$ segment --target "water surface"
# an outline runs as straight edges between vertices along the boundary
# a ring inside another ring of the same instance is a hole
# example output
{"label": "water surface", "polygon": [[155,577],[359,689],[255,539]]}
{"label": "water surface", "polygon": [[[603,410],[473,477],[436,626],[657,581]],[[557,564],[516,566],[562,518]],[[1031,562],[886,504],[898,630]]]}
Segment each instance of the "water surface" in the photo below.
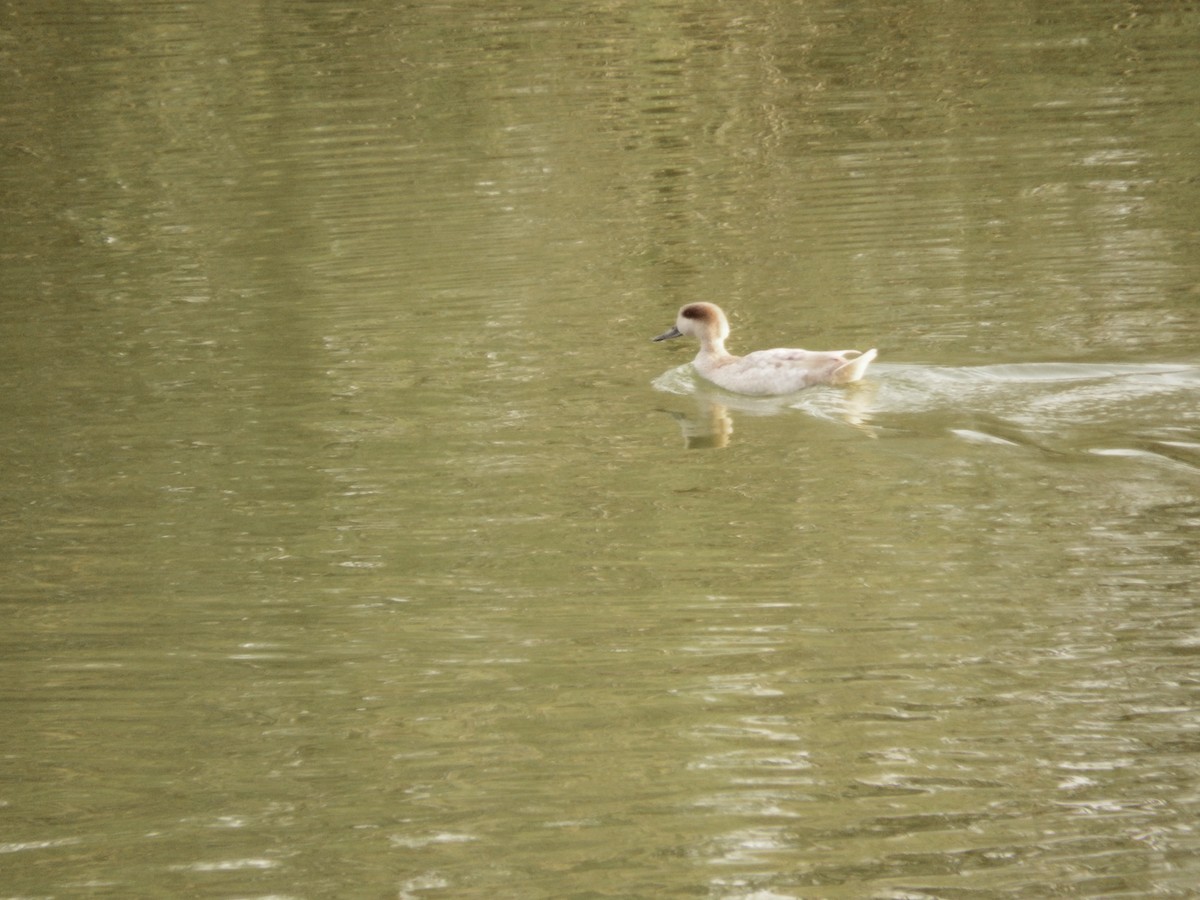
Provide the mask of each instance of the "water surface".
{"label": "water surface", "polygon": [[[1172,4],[712,3],[464,3],[293,5],[283,8],[49,4],[0,14],[0,170],[7,213],[0,220],[5,616],[0,663],[0,883],[6,896],[419,897],[732,897],[1189,896],[1197,879],[1200,458],[1196,14]],[[731,314],[734,348],[878,346],[881,356],[864,383],[768,401],[734,397],[704,386],[687,367],[692,348],[651,343],[684,301],[716,300]]]}

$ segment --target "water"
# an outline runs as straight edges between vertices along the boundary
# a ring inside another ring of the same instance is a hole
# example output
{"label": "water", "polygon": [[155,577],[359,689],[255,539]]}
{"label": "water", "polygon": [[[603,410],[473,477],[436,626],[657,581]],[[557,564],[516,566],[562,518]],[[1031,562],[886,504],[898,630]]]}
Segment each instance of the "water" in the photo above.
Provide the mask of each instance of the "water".
{"label": "water", "polygon": [[[204,4],[64,6],[0,13],[0,162],[7,214],[0,218],[5,615],[0,657],[0,896],[733,897],[1190,896],[1196,881],[1200,476],[1196,14],[1173,4],[637,4],[463,3],[216,9]],[[650,343],[684,301],[719,301],[732,316],[734,351],[773,346],[880,348],[866,382],[767,401],[706,388],[687,368],[691,347]]]}

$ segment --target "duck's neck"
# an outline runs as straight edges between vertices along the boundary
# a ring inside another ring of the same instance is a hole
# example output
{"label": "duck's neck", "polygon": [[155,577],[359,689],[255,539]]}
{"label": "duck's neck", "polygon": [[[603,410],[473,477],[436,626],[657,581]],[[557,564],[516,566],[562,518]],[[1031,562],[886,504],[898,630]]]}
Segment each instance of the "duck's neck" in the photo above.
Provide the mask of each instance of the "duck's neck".
{"label": "duck's neck", "polygon": [[700,346],[700,356],[710,358],[714,360],[726,359],[730,356],[724,345],[724,339],[716,335],[706,335],[701,339]]}

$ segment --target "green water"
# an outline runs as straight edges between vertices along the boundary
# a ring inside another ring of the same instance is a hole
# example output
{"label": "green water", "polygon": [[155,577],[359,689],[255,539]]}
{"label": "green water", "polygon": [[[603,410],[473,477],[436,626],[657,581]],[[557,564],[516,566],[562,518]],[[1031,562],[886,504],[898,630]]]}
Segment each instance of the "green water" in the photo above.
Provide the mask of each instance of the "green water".
{"label": "green water", "polygon": [[[1200,502],[1199,16],[1184,5],[1137,3],[460,3],[443,4],[46,4],[0,11],[0,382],[3,614],[0,648],[0,897],[872,898],[1025,896],[1190,897],[1197,879]],[[703,298],[727,309],[735,349],[879,347],[880,359],[862,384],[765,402],[721,394],[695,379],[685,343],[652,344],[682,303]]]}

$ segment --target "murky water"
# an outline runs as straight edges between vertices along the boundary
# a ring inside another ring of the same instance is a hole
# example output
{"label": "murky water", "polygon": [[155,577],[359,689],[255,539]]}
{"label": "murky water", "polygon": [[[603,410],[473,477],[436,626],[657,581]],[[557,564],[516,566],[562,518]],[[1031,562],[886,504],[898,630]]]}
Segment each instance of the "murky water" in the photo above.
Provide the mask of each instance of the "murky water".
{"label": "murky water", "polygon": [[[727,897],[1191,896],[1199,876],[1200,279],[1199,15],[1180,3],[714,3],[506,4],[44,4],[0,12],[0,262],[4,622],[0,674],[0,892],[3,896],[422,897]],[[878,346],[881,358],[862,384],[763,401],[705,387],[687,367],[692,348],[649,342],[693,299],[716,300],[731,314],[734,348]]]}

